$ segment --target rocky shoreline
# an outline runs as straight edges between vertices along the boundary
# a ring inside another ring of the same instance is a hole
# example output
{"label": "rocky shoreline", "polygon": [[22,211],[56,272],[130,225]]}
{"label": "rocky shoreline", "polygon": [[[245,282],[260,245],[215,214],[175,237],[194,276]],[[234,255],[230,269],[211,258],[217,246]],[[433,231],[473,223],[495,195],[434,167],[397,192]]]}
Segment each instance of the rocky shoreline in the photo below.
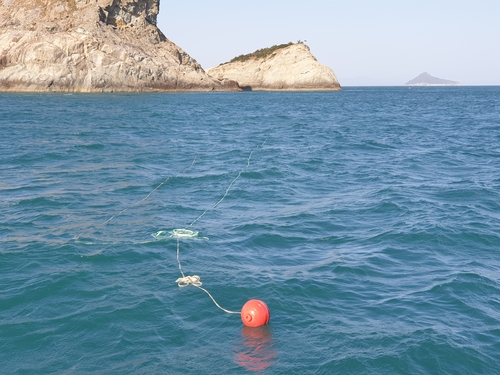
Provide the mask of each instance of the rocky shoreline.
{"label": "rocky shoreline", "polygon": [[[1,0],[0,11],[0,92],[137,92],[160,91],[241,91],[243,87],[249,86],[253,89],[281,90],[286,89],[341,89],[331,68],[321,70],[317,65],[306,65],[305,61],[312,61],[310,57],[300,56],[291,49],[277,53],[274,59],[274,65],[267,61],[261,64],[261,69],[267,69],[268,74],[256,74],[253,64],[247,65],[247,75],[254,75],[254,81],[234,79],[229,72],[230,65],[221,70],[205,71],[196,60],[163,35],[156,25],[159,8],[159,0],[44,0]],[[288,60],[279,58],[288,55]]]}
{"label": "rocky shoreline", "polygon": [[217,91],[240,90],[235,83],[225,84],[208,76],[198,63],[180,48],[164,36],[156,25],[159,0],[99,0],[95,1],[85,0],[60,1],[48,0],[46,5],[36,0],[36,7],[31,0],[4,0],[0,9],[0,91],[50,91],[71,92],[156,91]]}

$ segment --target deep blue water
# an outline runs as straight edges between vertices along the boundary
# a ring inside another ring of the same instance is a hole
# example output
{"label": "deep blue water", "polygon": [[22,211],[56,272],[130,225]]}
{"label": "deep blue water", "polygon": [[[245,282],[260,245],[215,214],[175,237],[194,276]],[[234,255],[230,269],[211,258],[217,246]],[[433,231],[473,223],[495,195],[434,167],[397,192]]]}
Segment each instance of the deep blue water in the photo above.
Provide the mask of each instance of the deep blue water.
{"label": "deep blue water", "polygon": [[[0,373],[7,374],[243,374],[255,371],[267,374],[500,374],[500,87],[386,88],[347,88],[337,93],[111,94],[107,95],[0,94]],[[187,275],[200,275],[203,285],[223,308],[238,311],[251,297],[265,301],[271,310],[271,324],[262,328],[244,328],[239,316],[220,311],[205,292],[193,286],[178,288],[177,243],[182,269]],[[197,238],[169,238],[172,229],[198,230]]]}

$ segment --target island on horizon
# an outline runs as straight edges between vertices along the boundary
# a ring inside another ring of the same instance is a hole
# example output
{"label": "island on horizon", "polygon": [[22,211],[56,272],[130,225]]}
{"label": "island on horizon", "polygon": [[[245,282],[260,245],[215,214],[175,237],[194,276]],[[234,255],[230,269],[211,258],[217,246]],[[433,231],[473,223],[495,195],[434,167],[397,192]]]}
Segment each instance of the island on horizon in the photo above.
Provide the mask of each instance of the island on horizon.
{"label": "island on horizon", "polygon": [[462,85],[458,82],[439,78],[432,76],[429,73],[425,72],[415,78],[409,81],[404,85],[409,86],[459,86]]}

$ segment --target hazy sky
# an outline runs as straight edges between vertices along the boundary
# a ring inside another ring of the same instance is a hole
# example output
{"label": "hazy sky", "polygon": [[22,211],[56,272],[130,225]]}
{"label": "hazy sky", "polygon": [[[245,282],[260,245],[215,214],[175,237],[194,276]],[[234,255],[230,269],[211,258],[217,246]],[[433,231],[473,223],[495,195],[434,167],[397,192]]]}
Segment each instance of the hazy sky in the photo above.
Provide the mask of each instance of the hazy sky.
{"label": "hazy sky", "polygon": [[500,85],[500,0],[285,0],[254,0],[250,1],[234,0],[196,0],[184,1],[161,0],[158,24],[165,35],[198,61],[206,69],[227,61],[240,54],[249,53],[261,48],[292,41],[305,40],[318,60],[333,69],[342,85],[401,85],[425,71],[436,77],[457,81],[465,85]]}

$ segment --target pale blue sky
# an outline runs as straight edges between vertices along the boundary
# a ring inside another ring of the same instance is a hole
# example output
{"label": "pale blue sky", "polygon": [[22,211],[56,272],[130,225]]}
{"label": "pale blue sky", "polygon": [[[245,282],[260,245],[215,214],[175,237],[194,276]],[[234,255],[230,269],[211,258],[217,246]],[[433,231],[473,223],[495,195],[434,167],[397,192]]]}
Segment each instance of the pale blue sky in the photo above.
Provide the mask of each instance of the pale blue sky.
{"label": "pale blue sky", "polygon": [[249,1],[227,0],[191,0],[186,2],[167,0],[161,0],[158,24],[165,35],[192,56],[206,69],[228,60],[240,54],[252,52],[257,49],[291,41],[305,40],[319,61],[333,69],[342,85],[401,85],[425,71],[436,77],[457,81],[465,85],[500,85],[500,0],[351,0],[347,1],[333,0],[257,0]]}

